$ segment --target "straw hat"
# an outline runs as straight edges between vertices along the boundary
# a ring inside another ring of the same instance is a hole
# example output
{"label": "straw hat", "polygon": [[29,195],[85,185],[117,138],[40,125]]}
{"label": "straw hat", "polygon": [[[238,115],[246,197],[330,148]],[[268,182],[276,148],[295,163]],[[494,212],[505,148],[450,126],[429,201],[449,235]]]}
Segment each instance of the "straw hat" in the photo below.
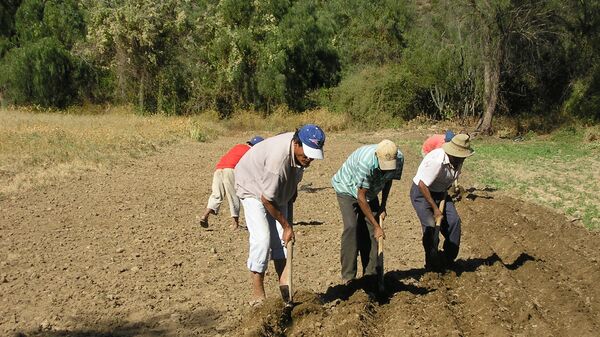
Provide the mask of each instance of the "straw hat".
{"label": "straw hat", "polygon": [[446,143],[442,146],[444,150],[448,155],[460,158],[465,158],[473,155],[475,151],[471,148],[470,143],[470,136],[466,134],[459,134],[454,136],[451,141]]}

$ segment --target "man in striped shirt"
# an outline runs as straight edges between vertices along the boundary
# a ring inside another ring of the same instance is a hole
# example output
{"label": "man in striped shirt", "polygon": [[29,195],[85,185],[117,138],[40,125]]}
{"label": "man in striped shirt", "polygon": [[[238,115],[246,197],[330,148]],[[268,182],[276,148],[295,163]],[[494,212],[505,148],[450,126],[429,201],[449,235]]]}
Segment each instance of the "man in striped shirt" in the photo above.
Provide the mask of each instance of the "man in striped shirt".
{"label": "man in striped shirt", "polygon": [[[383,140],[378,144],[366,145],[359,148],[350,155],[332,179],[332,184],[335,191],[342,215],[344,226],[341,241],[341,254],[342,278],[344,282],[348,283],[356,278],[358,253],[360,253],[363,270],[363,276],[376,275],[377,253],[377,238],[384,237],[384,232],[378,220],[379,216],[382,220],[386,215],[386,204],[393,180],[400,180],[404,161],[403,155],[394,143],[389,140]],[[382,192],[381,203],[378,198],[378,192]]]}

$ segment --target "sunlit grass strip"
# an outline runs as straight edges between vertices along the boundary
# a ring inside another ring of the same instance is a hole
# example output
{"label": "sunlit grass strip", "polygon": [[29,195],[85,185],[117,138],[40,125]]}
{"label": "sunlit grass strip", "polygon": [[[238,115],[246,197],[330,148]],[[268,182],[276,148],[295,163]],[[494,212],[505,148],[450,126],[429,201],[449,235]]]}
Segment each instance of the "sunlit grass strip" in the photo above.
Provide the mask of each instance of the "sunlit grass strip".
{"label": "sunlit grass strip", "polygon": [[125,158],[138,158],[185,137],[189,129],[189,118],[160,117],[162,116],[144,117],[128,114],[80,115],[49,113],[35,113],[11,111],[1,111],[0,116],[0,178],[1,183],[0,194],[35,185],[41,180],[50,180],[54,177],[68,175],[78,171],[108,166]]}
{"label": "sunlit grass strip", "polygon": [[183,117],[154,115],[150,116],[136,115],[130,107],[110,107],[88,106],[79,110],[72,108],[66,111],[37,112],[22,110],[0,110],[0,195],[21,190],[55,180],[60,177],[68,177],[83,171],[107,167],[128,158],[141,158],[167,145],[186,139],[190,139],[200,142],[210,142],[223,135],[231,135],[238,132],[253,131],[269,131],[274,132],[291,131],[305,123],[316,123],[328,131],[343,130],[351,126],[347,115],[333,113],[323,109],[313,110],[302,113],[295,113],[282,108],[267,116],[256,112],[240,112],[230,119],[221,120],[216,112],[209,111],[195,116]]}
{"label": "sunlit grass strip", "polygon": [[563,131],[550,136],[542,137],[533,137],[528,140],[517,142],[506,140],[485,140],[477,143],[477,153],[465,164],[474,179],[486,185],[517,194],[522,198],[557,209],[575,219],[580,219],[589,228],[595,229],[600,228],[600,198],[596,195],[600,188],[600,145],[598,141],[587,141],[582,131]]}

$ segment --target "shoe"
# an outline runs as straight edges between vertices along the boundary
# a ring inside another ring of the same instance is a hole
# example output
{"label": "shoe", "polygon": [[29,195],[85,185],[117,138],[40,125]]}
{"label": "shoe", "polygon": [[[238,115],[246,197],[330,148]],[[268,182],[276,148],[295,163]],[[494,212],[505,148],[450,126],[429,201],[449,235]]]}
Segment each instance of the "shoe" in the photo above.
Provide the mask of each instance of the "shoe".
{"label": "shoe", "polygon": [[208,228],[208,219],[203,218],[201,217],[197,217],[198,225],[202,227],[203,228]]}

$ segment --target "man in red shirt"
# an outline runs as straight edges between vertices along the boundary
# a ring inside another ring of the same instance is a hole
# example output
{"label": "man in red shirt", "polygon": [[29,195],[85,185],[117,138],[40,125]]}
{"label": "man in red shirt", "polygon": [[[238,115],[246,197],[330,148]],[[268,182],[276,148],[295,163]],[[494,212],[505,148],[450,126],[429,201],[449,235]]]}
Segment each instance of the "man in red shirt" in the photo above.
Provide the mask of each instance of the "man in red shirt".
{"label": "man in red shirt", "polygon": [[451,130],[447,130],[445,135],[441,134],[436,134],[428,138],[423,144],[421,153],[423,157],[433,150],[440,148],[446,143],[451,141],[455,134]]}
{"label": "man in red shirt", "polygon": [[207,208],[203,216],[199,218],[199,225],[204,228],[208,228],[208,219],[210,214],[217,215],[221,205],[226,197],[230,207],[230,211],[233,222],[230,228],[235,229],[239,228],[239,218],[240,200],[236,195],[235,186],[234,169],[242,157],[250,148],[263,140],[261,136],[256,136],[244,144],[238,144],[231,148],[226,154],[222,156],[216,167],[213,177],[212,186],[212,192],[209,198]]}

